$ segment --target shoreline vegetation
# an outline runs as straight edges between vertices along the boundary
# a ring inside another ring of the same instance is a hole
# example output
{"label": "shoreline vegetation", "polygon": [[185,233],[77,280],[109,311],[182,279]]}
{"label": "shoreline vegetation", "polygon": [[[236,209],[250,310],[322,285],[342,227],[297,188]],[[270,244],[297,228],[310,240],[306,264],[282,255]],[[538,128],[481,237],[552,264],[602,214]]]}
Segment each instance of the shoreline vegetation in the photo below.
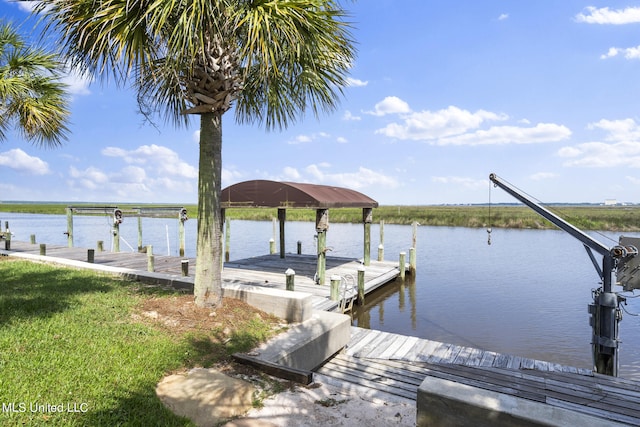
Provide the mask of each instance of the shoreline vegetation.
{"label": "shoreline vegetation", "polygon": [[[556,227],[524,205],[501,205],[431,205],[418,206],[392,205],[376,207],[373,212],[374,223],[384,220],[385,224],[396,224],[407,225],[415,221],[422,225],[433,226],[532,229],[552,229]],[[544,205],[549,210],[580,229],[606,231],[640,231],[640,205],[616,206],[586,205],[559,205]],[[65,215],[68,203],[0,203],[0,212]],[[233,220],[246,220],[269,221],[277,217],[277,208],[232,208],[226,210],[226,217]],[[330,221],[336,223],[360,223],[362,219],[362,210],[357,208],[330,208]],[[287,209],[287,221],[315,221],[315,209]],[[124,210],[137,207],[167,206],[148,204],[99,204],[79,203],[72,206],[115,206]],[[185,207],[192,219],[196,216],[197,206],[193,205],[171,205],[177,207]]]}

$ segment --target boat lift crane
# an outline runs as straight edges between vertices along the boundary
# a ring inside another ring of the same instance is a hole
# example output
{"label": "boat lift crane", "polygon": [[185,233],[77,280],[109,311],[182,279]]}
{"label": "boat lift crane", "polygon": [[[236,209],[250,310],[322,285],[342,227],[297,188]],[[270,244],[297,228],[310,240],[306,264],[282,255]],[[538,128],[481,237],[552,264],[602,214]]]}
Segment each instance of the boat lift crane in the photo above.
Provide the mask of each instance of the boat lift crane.
{"label": "boat lift crane", "polygon": [[[640,257],[637,256],[640,239],[636,238],[620,237],[620,244],[612,247],[606,246],[563,219],[529,198],[528,196],[500,178],[492,172],[489,177],[492,183],[520,201],[546,219],[581,242],[584,246],[595,268],[601,279],[602,287],[593,291],[594,304],[589,304],[590,322],[593,331],[592,338],[592,347],[594,370],[599,373],[614,376],[618,376],[618,324],[622,317],[622,313],[618,305],[626,299],[612,291],[612,272],[617,271],[617,284],[621,284],[626,290],[640,289],[640,277],[636,277],[636,273],[640,270]],[[602,256],[602,262],[600,267],[594,251]]]}

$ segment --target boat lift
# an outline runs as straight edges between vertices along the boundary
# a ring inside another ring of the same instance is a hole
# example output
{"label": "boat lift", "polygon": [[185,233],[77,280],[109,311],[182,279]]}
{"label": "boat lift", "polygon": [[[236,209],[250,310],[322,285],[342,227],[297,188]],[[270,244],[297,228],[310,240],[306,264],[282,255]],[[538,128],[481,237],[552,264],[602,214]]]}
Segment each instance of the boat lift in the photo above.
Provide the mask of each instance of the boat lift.
{"label": "boat lift", "polygon": [[[640,277],[636,277],[636,273],[640,270],[640,257],[638,257],[639,238],[620,237],[619,244],[612,247],[606,246],[534,201],[519,190],[492,173],[489,177],[494,186],[499,187],[549,221],[581,242],[584,246],[601,280],[602,287],[593,291],[593,304],[589,304],[590,322],[593,331],[592,338],[592,347],[594,370],[599,373],[614,376],[618,376],[618,324],[622,317],[622,312],[618,306],[625,301],[624,297],[612,292],[612,273],[616,270],[617,278],[616,284],[622,285],[625,292],[640,288]],[[596,258],[594,251],[602,256],[601,266]]]}

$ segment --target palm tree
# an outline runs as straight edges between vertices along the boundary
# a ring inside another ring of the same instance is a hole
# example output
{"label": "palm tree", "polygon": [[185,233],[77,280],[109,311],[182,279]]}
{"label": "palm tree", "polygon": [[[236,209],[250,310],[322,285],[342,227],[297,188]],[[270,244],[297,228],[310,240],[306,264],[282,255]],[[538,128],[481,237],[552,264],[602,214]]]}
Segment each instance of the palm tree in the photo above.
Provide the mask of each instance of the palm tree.
{"label": "palm tree", "polygon": [[220,207],[221,179],[222,115],[234,105],[237,123],[263,123],[267,130],[286,127],[309,111],[317,114],[335,109],[354,56],[354,49],[344,11],[335,0],[53,0],[43,3],[39,11],[49,18],[50,28],[60,34],[64,51],[74,65],[100,76],[113,76],[120,84],[131,78],[136,89],[141,111],[157,113],[177,125],[187,124],[189,115],[200,115],[198,199],[197,259],[194,293],[197,306],[221,305],[221,242],[223,218]]}
{"label": "palm tree", "polygon": [[14,126],[26,139],[39,145],[57,146],[65,139],[68,130],[66,124],[69,114],[65,85],[57,79],[64,68],[54,54],[45,52],[44,50],[28,46],[12,24],[0,20],[0,141],[7,140],[6,132]]}

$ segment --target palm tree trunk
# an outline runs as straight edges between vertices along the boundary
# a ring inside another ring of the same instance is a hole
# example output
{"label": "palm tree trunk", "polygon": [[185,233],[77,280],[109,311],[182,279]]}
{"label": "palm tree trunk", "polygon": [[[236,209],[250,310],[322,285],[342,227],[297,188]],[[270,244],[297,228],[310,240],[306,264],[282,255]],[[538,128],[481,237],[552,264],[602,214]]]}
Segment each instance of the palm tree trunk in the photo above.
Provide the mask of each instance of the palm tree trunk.
{"label": "palm tree trunk", "polygon": [[198,211],[196,261],[196,273],[194,286],[195,304],[201,307],[215,307],[222,305],[222,281],[221,277],[222,263],[222,213],[220,204],[221,192],[222,128],[222,114],[217,112],[201,114],[198,192]]}

